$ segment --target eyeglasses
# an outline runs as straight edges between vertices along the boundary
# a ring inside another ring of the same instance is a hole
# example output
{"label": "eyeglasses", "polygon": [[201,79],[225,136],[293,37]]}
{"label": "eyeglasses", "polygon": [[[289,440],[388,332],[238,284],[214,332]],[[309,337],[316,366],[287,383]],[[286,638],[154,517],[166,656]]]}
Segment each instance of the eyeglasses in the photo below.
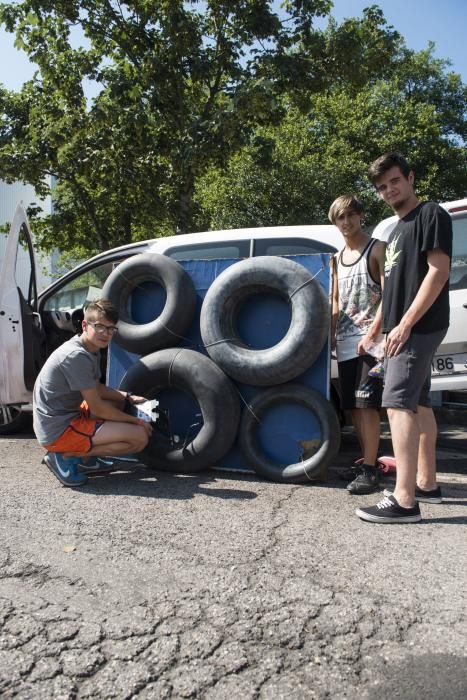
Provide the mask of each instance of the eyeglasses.
{"label": "eyeglasses", "polygon": [[107,326],[107,325],[95,322],[87,321],[87,323],[93,327],[97,334],[103,335],[105,334],[112,335],[112,336],[116,334],[119,329],[115,326]]}

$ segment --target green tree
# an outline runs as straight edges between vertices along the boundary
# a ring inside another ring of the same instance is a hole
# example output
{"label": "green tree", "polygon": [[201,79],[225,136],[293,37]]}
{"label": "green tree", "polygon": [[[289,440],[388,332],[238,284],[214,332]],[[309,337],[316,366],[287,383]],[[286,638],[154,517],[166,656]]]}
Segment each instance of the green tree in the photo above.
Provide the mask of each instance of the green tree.
{"label": "green tree", "polygon": [[[467,89],[458,75],[448,71],[448,62],[433,58],[433,45],[420,52],[409,51],[402,40],[387,26],[380,11],[370,7],[360,20],[349,20],[338,26],[332,21],[324,34],[328,61],[335,69],[333,83],[317,94],[308,94],[308,108],[303,110],[304,100],[298,105],[294,95],[283,100],[287,115],[278,126],[258,127],[250,144],[231,157],[226,167],[213,169],[198,179],[196,195],[206,229],[262,225],[326,223],[328,207],[334,198],[345,192],[358,192],[366,203],[366,223],[370,225],[389,213],[368,182],[366,172],[369,163],[385,150],[399,149],[410,161],[416,174],[418,194],[423,198],[432,198],[440,201],[459,198],[467,195],[467,152],[465,146],[467,131]],[[378,64],[373,58],[381,46],[386,48],[386,59]],[[340,54],[353,57],[349,66]]]}
{"label": "green tree", "polygon": [[[196,204],[193,196],[197,179],[211,167],[222,167],[232,155],[248,142],[255,127],[279,123],[283,115],[282,92],[296,94],[320,90],[329,78],[324,64],[317,59],[323,44],[322,33],[314,28],[313,19],[328,12],[330,0],[287,0],[281,17],[266,0],[129,0],[123,3],[113,0],[28,0],[0,5],[0,22],[16,36],[16,43],[38,67],[35,77],[17,94],[0,88],[0,178],[20,179],[33,184],[41,195],[48,192],[47,177],[55,180],[53,216],[34,222],[43,248],[101,250],[136,239],[195,229]],[[100,93],[88,105],[82,85],[89,79],[99,85]],[[75,29],[79,27],[84,39],[76,46]]]}

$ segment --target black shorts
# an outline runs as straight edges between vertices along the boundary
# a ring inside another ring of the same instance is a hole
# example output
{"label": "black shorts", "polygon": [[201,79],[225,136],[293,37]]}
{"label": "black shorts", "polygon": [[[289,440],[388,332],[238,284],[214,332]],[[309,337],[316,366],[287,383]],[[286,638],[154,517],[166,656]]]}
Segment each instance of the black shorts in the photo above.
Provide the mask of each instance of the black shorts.
{"label": "black shorts", "polygon": [[344,410],[350,410],[354,408],[373,408],[380,409],[382,400],[383,382],[379,377],[368,377],[368,373],[377,362],[375,357],[368,355],[363,355],[338,363],[338,368],[341,399],[341,408]]}

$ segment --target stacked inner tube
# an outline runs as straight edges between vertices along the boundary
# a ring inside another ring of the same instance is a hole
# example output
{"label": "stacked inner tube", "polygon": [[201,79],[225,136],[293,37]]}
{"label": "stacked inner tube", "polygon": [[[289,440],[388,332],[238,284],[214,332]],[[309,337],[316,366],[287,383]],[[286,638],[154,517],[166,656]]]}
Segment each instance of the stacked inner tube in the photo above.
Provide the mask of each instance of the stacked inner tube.
{"label": "stacked inner tube", "polygon": [[189,473],[198,471],[222,458],[231,447],[236,437],[240,415],[240,409],[238,395],[231,382],[221,369],[207,357],[200,353],[184,348],[170,348],[150,354],[142,358],[129,369],[120,386],[121,390],[130,390],[151,399],[156,397],[161,390],[172,387],[190,394],[198,403],[202,417],[202,427],[196,436],[186,444],[173,443],[169,436],[162,434],[157,423],[146,449],[140,455],[142,460],[148,467],[167,471]]}
{"label": "stacked inner tube", "polygon": [[[328,300],[321,286],[305,267],[289,259],[270,256],[260,256],[247,259],[233,265],[219,275],[207,291],[201,311],[200,324],[201,335],[208,354],[229,376],[240,382],[257,386],[269,386],[286,382],[297,377],[312,365],[320,353],[328,337],[330,316]],[[237,317],[242,306],[250,297],[265,292],[277,294],[289,305],[291,313],[291,323],[285,336],[273,347],[263,350],[250,349],[241,339],[238,332]]]}
{"label": "stacked inner tube", "polygon": [[[239,432],[239,444],[245,457],[258,474],[274,481],[292,483],[304,483],[325,477],[327,467],[337,455],[340,445],[340,427],[337,415],[331,403],[316,391],[304,385],[296,383],[289,383],[268,389],[255,397],[243,412]],[[304,407],[314,415],[320,427],[321,443],[314,454],[294,464],[279,464],[268,457],[262,448],[258,439],[258,430],[262,417],[273,407],[288,403],[294,403]]]}
{"label": "stacked inner tube", "polygon": [[[116,342],[127,351],[143,355],[166,347],[178,344],[190,326],[193,320],[196,301],[196,293],[192,280],[180,264],[170,258],[159,254],[142,253],[128,259],[115,268],[107,280],[103,288],[103,297],[112,302],[118,311],[120,320]],[[135,290],[148,282],[155,282],[165,290],[166,302],[161,313],[149,322],[144,324],[135,323],[130,312],[131,296]]]}
{"label": "stacked inner tube", "polygon": [[[328,338],[330,316],[328,299],[320,284],[305,267],[289,259],[269,256],[250,258],[231,265],[214,280],[207,292],[201,309],[200,332],[208,356],[185,348],[167,347],[178,345],[193,322],[196,294],[192,281],[180,264],[165,256],[147,253],[129,259],[116,268],[105,284],[104,293],[118,308],[121,320],[116,340],[124,349],[144,356],[130,368],[119,387],[154,399],[162,389],[172,387],[193,397],[200,407],[202,427],[193,439],[178,445],[157,427],[141,459],[149,467],[170,471],[191,473],[215,464],[230,450],[236,437],[247,462],[261,475],[272,480],[299,483],[318,479],[339,450],[340,426],[332,405],[317,392],[298,382],[291,382],[311,367],[321,352]],[[258,425],[270,409],[285,403],[296,403],[314,415],[319,426],[321,439],[316,453],[294,464],[277,464],[262,451],[258,438]],[[243,306],[252,297],[266,292],[277,295],[289,305],[291,321],[285,336],[272,347],[260,350],[251,348],[241,339],[238,328],[238,317]],[[161,314],[148,323],[136,324],[129,313],[131,293],[139,286],[147,281],[154,281],[165,289],[166,302]],[[240,422],[239,392],[231,380],[252,386],[263,387],[245,409]]]}

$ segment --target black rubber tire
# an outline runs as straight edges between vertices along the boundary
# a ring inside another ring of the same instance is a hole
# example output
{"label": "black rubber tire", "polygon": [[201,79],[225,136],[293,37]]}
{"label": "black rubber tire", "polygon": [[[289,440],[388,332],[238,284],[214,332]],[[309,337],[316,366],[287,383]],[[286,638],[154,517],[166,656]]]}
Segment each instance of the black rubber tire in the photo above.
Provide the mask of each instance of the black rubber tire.
{"label": "black rubber tire", "polygon": [[0,404],[0,435],[5,435],[16,434],[28,426],[31,421],[31,414],[22,410],[21,405],[6,405]]}
{"label": "black rubber tire", "polygon": [[[298,483],[304,483],[317,480],[322,477],[330,463],[334,460],[339,451],[341,434],[339,420],[332,404],[316,391],[306,386],[295,383],[270,388],[257,396],[250,402],[250,408],[245,407],[241,419],[239,431],[239,444],[245,458],[258,474],[275,482]],[[316,417],[320,425],[321,443],[316,453],[302,462],[288,465],[280,465],[273,461],[264,454],[258,444],[257,435],[258,424],[265,412],[273,406],[286,402],[300,404],[312,412]]]}
{"label": "black rubber tire", "polygon": [[[261,256],[240,261],[228,268],[212,283],[206,294],[201,311],[200,330],[205,347],[210,356],[229,376],[242,383],[260,386],[269,386],[284,383],[300,375],[314,363],[328,338],[330,319],[329,301],[322,287],[304,266],[292,260],[271,256]],[[262,350],[248,348],[238,335],[236,317],[241,305],[253,294],[271,292],[278,294],[290,304],[291,322],[286,335],[273,347]]]}
{"label": "black rubber tire", "polygon": [[236,437],[240,416],[240,407],[238,395],[229,378],[207,356],[192,350],[180,348],[172,348],[159,351],[142,358],[129,369],[120,385],[120,389],[130,391],[148,398],[155,398],[162,389],[173,386],[190,394],[197,400],[203,419],[203,425],[197,435],[184,447],[172,446],[167,438],[158,432],[156,424],[153,434],[145,450],[138,455],[142,462],[151,468],[178,473],[193,473],[212,466],[228,452]]}
{"label": "black rubber tire", "polygon": [[[196,292],[191,278],[179,263],[163,255],[154,253],[142,253],[128,259],[115,268],[106,281],[101,295],[112,302],[118,310],[120,320],[118,326],[119,331],[115,338],[115,342],[128,351],[144,355],[159,349],[178,344],[192,323],[196,304]],[[166,290],[166,302],[161,314],[149,323],[135,324],[130,317],[128,308],[130,296],[137,286],[148,281],[155,281]]]}

